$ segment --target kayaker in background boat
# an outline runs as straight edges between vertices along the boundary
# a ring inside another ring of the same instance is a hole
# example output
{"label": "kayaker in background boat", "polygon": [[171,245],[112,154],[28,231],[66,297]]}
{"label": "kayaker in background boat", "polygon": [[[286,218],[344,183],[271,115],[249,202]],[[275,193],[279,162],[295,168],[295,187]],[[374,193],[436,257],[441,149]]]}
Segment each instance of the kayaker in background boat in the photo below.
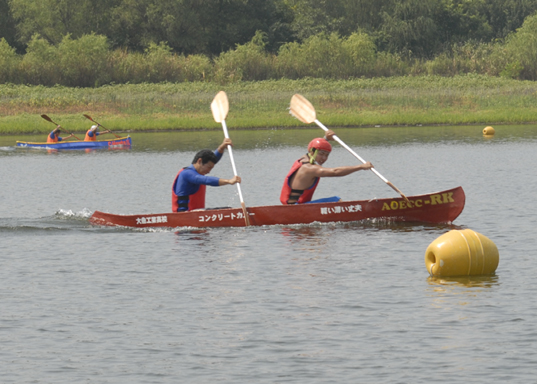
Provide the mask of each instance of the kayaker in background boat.
{"label": "kayaker in background boat", "polygon": [[205,208],[205,199],[206,185],[214,186],[231,185],[241,182],[241,178],[237,175],[230,179],[224,179],[210,176],[206,176],[221,158],[227,146],[232,144],[231,139],[226,138],[218,148],[214,152],[208,149],[199,151],[195,156],[190,166],[182,168],[177,175],[172,186],[172,211],[175,212],[187,211]]}
{"label": "kayaker in background boat", "polygon": [[292,204],[330,202],[336,202],[342,199],[337,196],[320,199],[312,201],[313,195],[321,177],[339,177],[348,175],[357,171],[370,169],[374,167],[369,161],[364,164],[353,166],[346,166],[331,168],[323,168],[322,166],[327,160],[332,148],[328,140],[333,140],[334,132],[328,129],[324,138],[316,138],[311,141],[308,146],[308,153],[294,163],[285,179],[281,193],[280,200],[282,204]]}
{"label": "kayaker in background boat", "polygon": [[61,126],[59,125],[48,135],[47,139],[47,143],[56,143],[67,139],[75,135],[71,134],[67,137],[64,138],[60,137],[59,136],[61,132]]}
{"label": "kayaker in background boat", "polygon": [[99,132],[99,125],[93,125],[86,133],[84,141],[96,141],[98,135],[105,134],[110,132],[110,130]]}

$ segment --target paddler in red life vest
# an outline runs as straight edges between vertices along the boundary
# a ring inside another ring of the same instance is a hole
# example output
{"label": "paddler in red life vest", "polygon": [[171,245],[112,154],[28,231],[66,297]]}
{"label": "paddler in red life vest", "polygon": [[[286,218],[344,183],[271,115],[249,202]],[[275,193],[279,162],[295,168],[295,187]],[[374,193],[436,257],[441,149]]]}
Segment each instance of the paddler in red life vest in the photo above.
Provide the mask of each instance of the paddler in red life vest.
{"label": "paddler in red life vest", "polygon": [[195,156],[190,166],[181,169],[177,175],[172,186],[172,211],[175,212],[187,211],[205,208],[205,199],[206,185],[214,186],[231,185],[241,182],[241,178],[237,175],[230,179],[224,179],[207,175],[221,158],[227,146],[232,144],[231,139],[226,138],[218,148],[214,152],[208,149],[199,151]]}
{"label": "paddler in red life vest", "polygon": [[342,198],[335,196],[312,201],[312,197],[321,177],[339,177],[348,175],[357,171],[371,169],[373,166],[369,161],[364,164],[353,166],[346,166],[331,168],[321,167],[327,160],[332,148],[328,140],[333,140],[334,131],[328,129],[325,138],[316,138],[311,141],[308,146],[308,153],[294,163],[285,179],[282,189],[280,198],[281,204],[292,204],[330,202],[338,202]]}
{"label": "paddler in red life vest", "polygon": [[56,143],[67,139],[75,135],[71,134],[67,137],[64,138],[60,137],[59,136],[61,132],[61,128],[59,124],[48,136],[47,139],[47,143]]}
{"label": "paddler in red life vest", "polygon": [[111,132],[108,130],[103,132],[99,132],[99,125],[93,125],[86,133],[84,141],[96,141],[98,135],[105,134]]}

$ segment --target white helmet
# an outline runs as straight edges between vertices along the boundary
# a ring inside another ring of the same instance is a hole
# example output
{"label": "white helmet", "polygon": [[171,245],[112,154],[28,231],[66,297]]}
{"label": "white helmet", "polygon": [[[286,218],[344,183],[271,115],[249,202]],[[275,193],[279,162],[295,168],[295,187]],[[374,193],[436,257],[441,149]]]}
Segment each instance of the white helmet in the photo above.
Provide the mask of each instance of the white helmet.
{"label": "white helmet", "polygon": [[91,125],[91,130],[94,130],[98,128],[98,126],[97,125],[93,125],[92,127]]}

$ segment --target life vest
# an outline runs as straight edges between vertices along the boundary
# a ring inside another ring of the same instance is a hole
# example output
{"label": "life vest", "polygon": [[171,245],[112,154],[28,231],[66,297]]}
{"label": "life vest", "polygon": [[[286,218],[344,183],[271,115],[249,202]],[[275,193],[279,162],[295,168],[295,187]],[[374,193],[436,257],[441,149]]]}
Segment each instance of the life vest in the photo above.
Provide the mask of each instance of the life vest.
{"label": "life vest", "polygon": [[89,134],[91,130],[90,128],[86,133],[84,141],[96,141],[97,137],[97,132],[94,132],[94,133],[93,137],[89,136]]}
{"label": "life vest", "polygon": [[[57,143],[58,141],[58,137],[55,133],[54,135],[52,132],[47,136],[47,143]],[[51,134],[54,137],[52,138],[51,139]]]}
{"label": "life vest", "polygon": [[[172,188],[172,212],[178,212],[180,207],[179,200],[188,200],[188,211],[194,210],[196,209],[205,208],[206,185],[199,185],[198,191],[188,196],[177,196],[175,192],[176,185],[180,174],[185,168],[182,168],[177,175],[173,183]],[[185,207],[182,204],[181,207]]]}
{"label": "life vest", "polygon": [[304,190],[295,190],[291,189],[290,182],[291,177],[293,176],[304,163],[301,159],[295,161],[285,179],[282,189],[281,193],[280,200],[282,204],[288,204],[288,201],[292,192],[296,194],[297,193],[301,193],[297,203],[299,204],[304,203],[311,201],[316,188],[319,182],[320,178],[315,178],[315,181],[312,186]]}

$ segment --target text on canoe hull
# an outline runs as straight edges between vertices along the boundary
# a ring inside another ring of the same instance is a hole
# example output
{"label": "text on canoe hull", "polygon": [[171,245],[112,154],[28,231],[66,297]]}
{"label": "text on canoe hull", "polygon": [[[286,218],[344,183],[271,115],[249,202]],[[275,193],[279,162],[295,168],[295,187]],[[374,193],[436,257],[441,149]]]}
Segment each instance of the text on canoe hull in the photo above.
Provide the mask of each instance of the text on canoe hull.
{"label": "text on canoe hull", "polygon": [[390,202],[386,202],[383,204],[382,211],[393,210],[397,210],[419,208],[423,207],[425,205],[432,205],[430,206],[447,204],[456,202],[453,198],[453,192],[447,192],[449,193],[436,194],[430,195],[429,199],[412,199],[409,203],[404,200],[394,200]]}

